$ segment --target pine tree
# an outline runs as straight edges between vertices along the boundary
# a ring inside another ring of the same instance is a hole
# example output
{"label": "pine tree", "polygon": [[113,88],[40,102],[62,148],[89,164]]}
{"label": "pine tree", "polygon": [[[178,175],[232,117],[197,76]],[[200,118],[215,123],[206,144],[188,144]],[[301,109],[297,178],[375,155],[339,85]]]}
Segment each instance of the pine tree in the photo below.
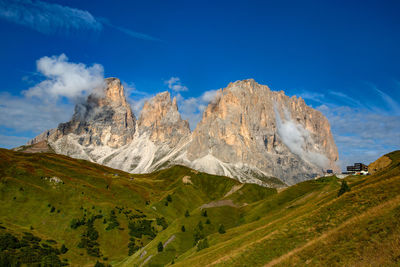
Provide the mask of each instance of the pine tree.
{"label": "pine tree", "polygon": [[163,246],[162,242],[159,242],[157,248],[158,248],[158,252],[162,252],[163,250]]}
{"label": "pine tree", "polygon": [[350,191],[350,187],[348,185],[346,181],[342,181],[341,186],[341,187],[338,192],[338,197],[344,194],[345,193]]}
{"label": "pine tree", "polygon": [[201,214],[203,215],[201,216],[208,217],[207,212],[207,210],[203,210],[205,211]]}
{"label": "pine tree", "polygon": [[182,225],[181,230],[183,232],[187,231],[186,230],[184,225]]}
{"label": "pine tree", "polygon": [[219,233],[222,234],[226,233],[225,229],[223,224],[221,224],[218,230]]}
{"label": "pine tree", "polygon": [[61,253],[64,254],[68,251],[68,248],[63,244],[60,250]]}

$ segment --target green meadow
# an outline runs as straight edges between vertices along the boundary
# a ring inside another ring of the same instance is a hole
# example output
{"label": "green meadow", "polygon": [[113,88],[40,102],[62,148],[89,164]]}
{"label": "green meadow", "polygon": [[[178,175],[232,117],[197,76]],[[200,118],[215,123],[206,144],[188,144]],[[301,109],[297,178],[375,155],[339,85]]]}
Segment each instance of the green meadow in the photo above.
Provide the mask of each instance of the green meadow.
{"label": "green meadow", "polygon": [[178,166],[148,174],[134,175],[89,162],[51,153],[22,153],[0,148],[0,265],[8,263],[12,266],[136,266],[300,266],[308,265],[327,266],[398,266],[400,262],[400,150],[386,155],[392,160],[389,165],[370,176],[353,176],[344,178],[351,190],[338,196],[342,181],[334,176],[307,181],[280,190],[262,187],[252,184],[242,184],[230,178],[198,172],[182,166]]}

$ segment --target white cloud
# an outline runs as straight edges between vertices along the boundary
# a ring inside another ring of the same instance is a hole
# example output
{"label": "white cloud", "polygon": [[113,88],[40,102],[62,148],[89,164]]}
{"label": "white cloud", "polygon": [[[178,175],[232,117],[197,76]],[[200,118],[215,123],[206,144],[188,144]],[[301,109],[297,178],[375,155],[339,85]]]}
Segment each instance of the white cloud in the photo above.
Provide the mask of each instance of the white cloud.
{"label": "white cloud", "polygon": [[66,32],[85,29],[88,30],[100,31],[102,28],[102,24],[96,20],[94,16],[87,11],[60,5],[59,4],[49,3],[41,1],[21,0],[16,0],[12,1],[0,0],[0,17],[9,21],[26,26],[43,33],[48,34],[55,33],[61,31]]}
{"label": "white cloud", "polygon": [[132,109],[133,113],[135,114],[136,118],[139,118],[141,111],[146,101],[150,100],[153,96],[154,95],[145,95],[147,96],[135,97],[134,99],[130,98],[128,100]]}
{"label": "white cloud", "polygon": [[[15,96],[5,93],[0,93],[0,127],[10,129],[18,133],[23,133],[27,135],[36,135],[45,130],[56,127],[61,122],[68,121],[71,117],[74,109],[73,104],[81,100],[96,88],[103,85],[104,82],[102,66],[97,64],[88,67],[81,63],[75,63],[69,62],[66,56],[63,54],[59,56],[43,57],[37,61],[37,70],[45,77],[44,81],[40,82],[19,96]],[[8,141],[0,141],[0,145],[5,146]],[[71,101],[66,101],[66,98]]]}
{"label": "white cloud", "polygon": [[278,135],[281,137],[283,143],[288,147],[290,151],[299,156],[303,159],[307,161],[324,169],[328,167],[329,160],[322,154],[315,152],[309,151],[306,146],[312,146],[313,142],[312,138],[307,130],[300,124],[295,123],[291,118],[290,114],[286,109],[284,110],[285,120],[282,120],[275,104],[274,109],[276,118],[277,128]]}
{"label": "white cloud", "polygon": [[210,90],[205,92],[204,92],[201,97],[201,99],[202,101],[207,103],[209,102],[213,102],[221,96],[222,91],[220,90]]}
{"label": "white cloud", "polygon": [[203,113],[208,104],[215,101],[220,96],[221,90],[210,90],[204,92],[201,96],[197,97],[193,97],[185,98],[180,94],[176,94],[179,111],[183,119],[188,120],[191,129],[194,130],[196,126],[202,118]]}
{"label": "white cloud", "polygon": [[169,80],[165,81],[165,84],[167,84],[169,89],[170,89],[175,92],[188,91],[188,88],[185,86],[183,86],[180,80],[180,78],[176,77],[171,77]]}
{"label": "white cloud", "polygon": [[68,59],[64,53],[58,56],[46,57],[40,58],[37,62],[37,69],[46,79],[28,90],[24,92],[25,96],[30,97],[37,97],[42,99],[47,98],[53,98],[66,97],[74,101],[85,96],[93,90],[104,86],[104,71],[102,66],[98,64],[95,64],[89,67],[81,63],[76,63],[68,62]]}

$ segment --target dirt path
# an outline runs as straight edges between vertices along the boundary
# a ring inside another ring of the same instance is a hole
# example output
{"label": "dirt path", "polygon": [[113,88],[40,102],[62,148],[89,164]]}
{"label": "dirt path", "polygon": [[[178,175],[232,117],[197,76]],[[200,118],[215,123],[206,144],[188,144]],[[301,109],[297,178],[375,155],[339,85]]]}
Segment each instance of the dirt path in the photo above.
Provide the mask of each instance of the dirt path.
{"label": "dirt path", "polygon": [[234,185],[229,192],[227,192],[224,196],[224,198],[232,194],[241,189],[244,185],[245,184],[242,184],[238,185]]}
{"label": "dirt path", "polygon": [[221,200],[210,202],[211,203],[203,204],[204,205],[200,206],[200,209],[209,208],[225,206],[238,207],[239,207],[238,205],[234,204],[232,200],[228,199],[224,199],[226,200]]}
{"label": "dirt path", "polygon": [[144,260],[140,266],[140,267],[145,265],[153,256],[154,255],[151,255],[149,256]]}
{"label": "dirt path", "polygon": [[171,242],[175,239],[175,235],[173,235],[163,244],[163,248],[164,248]]}

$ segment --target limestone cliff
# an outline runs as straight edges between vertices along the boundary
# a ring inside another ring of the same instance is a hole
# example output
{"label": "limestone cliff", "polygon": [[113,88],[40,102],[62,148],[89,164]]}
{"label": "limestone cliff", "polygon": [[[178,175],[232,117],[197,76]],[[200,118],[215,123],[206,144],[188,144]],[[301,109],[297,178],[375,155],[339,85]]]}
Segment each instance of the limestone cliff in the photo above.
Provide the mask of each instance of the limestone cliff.
{"label": "limestone cliff", "polygon": [[[237,173],[245,177],[251,178],[255,171],[267,176],[278,177],[288,184],[292,184],[321,174],[324,169],[331,168],[336,169],[335,162],[338,158],[338,153],[330,129],[329,122],[320,112],[307,106],[301,98],[285,96],[283,92],[272,92],[267,86],[261,85],[250,79],[229,84],[227,88],[221,91],[216,100],[208,105],[201,121],[193,132],[192,141],[187,150],[188,161],[195,163],[194,167],[206,171],[210,164],[209,158],[217,158],[224,166],[216,166],[216,171],[233,177]],[[244,169],[249,169],[249,174],[243,173]]]}
{"label": "limestone cliff", "polygon": [[171,100],[169,92],[164,92],[159,94],[144,104],[138,123],[139,130],[141,134],[148,132],[150,136],[150,140],[156,143],[167,143],[171,147],[176,146],[183,137],[187,137],[191,134],[188,122],[184,120],[182,120],[177,107],[176,99],[175,97],[171,103]]}
{"label": "limestone cliff", "polygon": [[271,91],[267,86],[258,84],[253,79],[234,82],[217,94],[217,98],[209,104],[205,110],[201,121],[192,134],[187,121],[181,119],[175,97],[172,101],[169,92],[160,93],[145,103],[137,122],[125,98],[123,87],[117,78],[108,78],[105,87],[93,91],[85,102],[76,106],[74,115],[70,122],[60,124],[58,128],[44,132],[29,143],[31,144],[46,140],[57,153],[90,160],[127,171],[138,173],[148,172],[174,164],[181,164],[206,172],[234,177],[243,182],[257,183],[272,186],[281,186],[276,177],[287,184],[292,184],[321,175],[325,169],[338,170],[335,163],[338,159],[338,152],[332,136],[328,120],[318,111],[306,105],[303,99],[295,97],[288,97],[282,92]]}

